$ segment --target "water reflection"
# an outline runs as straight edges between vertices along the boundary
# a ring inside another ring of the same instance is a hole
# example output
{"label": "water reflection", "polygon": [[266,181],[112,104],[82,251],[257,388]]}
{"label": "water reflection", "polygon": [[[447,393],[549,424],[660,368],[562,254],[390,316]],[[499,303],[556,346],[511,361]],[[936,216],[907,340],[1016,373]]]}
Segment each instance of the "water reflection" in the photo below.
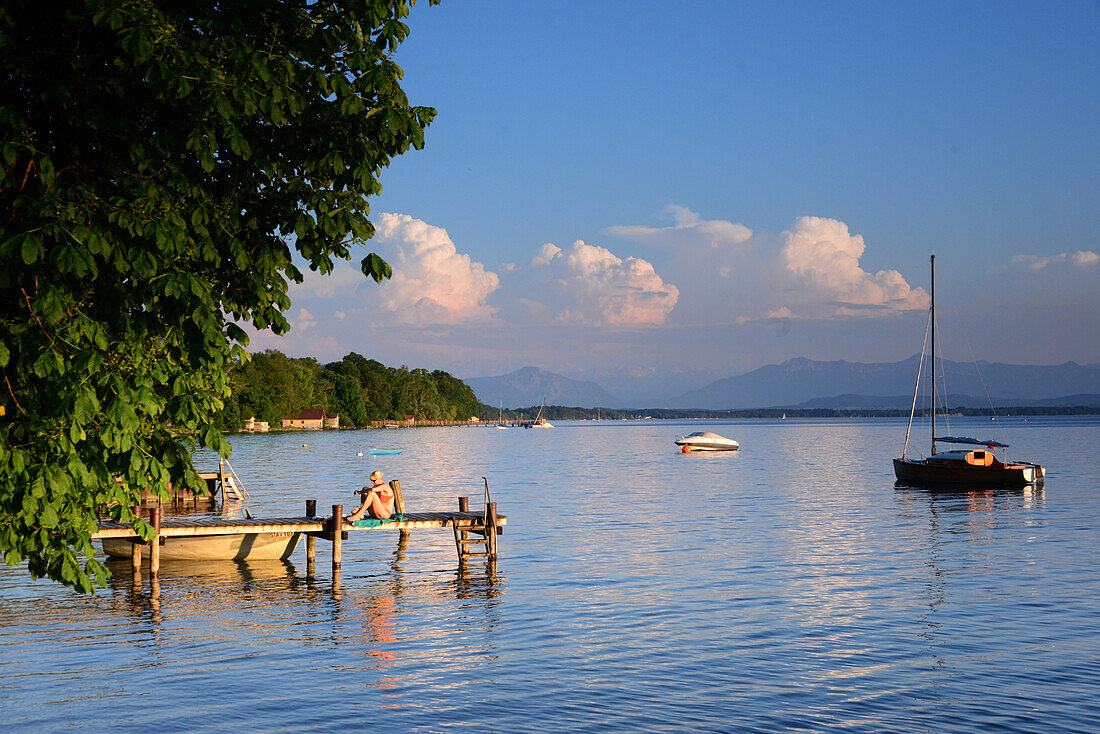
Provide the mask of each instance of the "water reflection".
{"label": "water reflection", "polygon": [[[1028,560],[1019,543],[1011,539],[1013,528],[1029,528],[1042,524],[1041,514],[1033,511],[1043,509],[1044,488],[1030,485],[1018,488],[958,485],[930,486],[913,486],[898,482],[895,486],[895,497],[904,509],[903,515],[916,523],[918,529],[923,515],[924,542],[919,544],[926,552],[924,566],[928,575],[923,585],[923,600],[927,611],[920,616],[920,636],[926,641],[927,651],[937,668],[955,668],[959,663],[958,655],[951,656],[952,625],[959,615],[959,598],[968,583],[961,579],[975,577],[995,577],[1016,572],[1018,566]],[[991,599],[979,598],[980,603],[988,604]]]}
{"label": "water reflection", "polygon": [[938,506],[942,509],[976,512],[991,512],[998,499],[1012,500],[1011,506],[1016,509],[1030,510],[1042,508],[1045,487],[1041,485],[1026,485],[1022,487],[1012,487],[969,485],[913,485],[898,481],[894,484],[896,492],[924,498],[930,505]]}

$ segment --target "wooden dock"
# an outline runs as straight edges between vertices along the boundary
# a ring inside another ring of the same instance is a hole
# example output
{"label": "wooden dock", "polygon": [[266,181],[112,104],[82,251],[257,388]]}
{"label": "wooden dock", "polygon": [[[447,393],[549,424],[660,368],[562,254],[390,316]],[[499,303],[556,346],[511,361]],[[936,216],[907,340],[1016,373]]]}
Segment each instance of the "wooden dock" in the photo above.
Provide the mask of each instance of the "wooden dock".
{"label": "wooden dock", "polygon": [[150,542],[144,541],[132,525],[105,519],[100,521],[98,530],[91,539],[110,540],[128,540],[132,544],[131,565],[135,578],[140,578],[143,546],[148,549],[151,577],[157,577],[160,565],[160,547],[170,538],[210,538],[220,536],[256,536],[260,534],[304,535],[306,539],[307,573],[313,575],[316,552],[316,538],[332,542],[332,569],[339,572],[342,559],[342,545],[352,532],[400,531],[403,538],[412,529],[452,529],[460,564],[474,557],[495,560],[497,553],[497,535],[502,534],[508,517],[497,514],[496,503],[489,501],[487,481],[485,508],[479,512],[469,511],[469,497],[459,497],[457,511],[431,512],[409,512],[405,508],[399,482],[395,480],[389,483],[395,494],[395,513],[404,516],[403,520],[386,521],[376,526],[364,527],[349,524],[345,521],[342,505],[332,505],[332,516],[317,517],[315,500],[306,501],[305,515],[294,517],[233,519],[211,518],[164,517],[160,507],[149,508],[149,522],[155,530],[155,538]]}

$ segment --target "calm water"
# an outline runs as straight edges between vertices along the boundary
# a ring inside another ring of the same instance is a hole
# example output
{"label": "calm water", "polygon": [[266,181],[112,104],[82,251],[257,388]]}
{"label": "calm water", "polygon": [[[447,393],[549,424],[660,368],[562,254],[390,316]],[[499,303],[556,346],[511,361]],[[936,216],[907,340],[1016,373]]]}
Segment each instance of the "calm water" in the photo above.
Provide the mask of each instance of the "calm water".
{"label": "calm water", "polygon": [[[287,563],[164,564],[158,590],[131,587],[125,561],[108,589],[88,599],[0,565],[0,720],[13,729],[333,731],[355,727],[387,731],[447,731],[464,724],[488,731],[615,731],[1094,732],[1100,730],[1100,458],[1100,418],[1000,420],[992,433],[1050,472],[1044,490],[935,493],[895,488],[890,460],[901,448],[903,421],[569,422],[550,430],[448,428],[232,437],[232,463],[250,491],[254,516],[300,514],[307,498],[350,506],[372,467],[401,480],[409,509],[449,509],[465,493],[479,506],[484,475],[508,521],[495,569],[476,562],[460,572],[449,531],[414,531],[403,549],[394,533],[355,533],[345,545],[343,574],[334,584],[325,542],[318,542],[317,578],[306,578],[303,546]],[[672,442],[681,434],[706,428],[739,440],[738,454],[680,455]],[[402,445],[400,456],[356,457],[368,445]],[[989,421],[956,421],[955,433],[991,433]]]}

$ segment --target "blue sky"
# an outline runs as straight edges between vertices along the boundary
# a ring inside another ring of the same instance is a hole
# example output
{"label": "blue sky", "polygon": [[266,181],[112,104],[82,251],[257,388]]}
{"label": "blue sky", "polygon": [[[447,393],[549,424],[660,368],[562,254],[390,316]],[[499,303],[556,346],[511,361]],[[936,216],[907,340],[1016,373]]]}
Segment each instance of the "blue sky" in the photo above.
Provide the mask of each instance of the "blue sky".
{"label": "blue sky", "polygon": [[927,301],[929,254],[935,250],[944,357],[1021,363],[1100,362],[1100,6],[1097,2],[989,3],[488,2],[447,0],[440,6],[417,3],[408,19],[412,34],[397,55],[411,102],[439,109],[424,148],[397,159],[382,175],[383,193],[371,206],[379,237],[369,245],[393,264],[396,278],[380,286],[362,280],[351,266],[293,289],[292,332],[283,339],[257,334],[250,345],[328,361],[354,351],[390,364],[447,369],[462,377],[496,375],[530,364],[578,377],[694,370],[720,377],[794,357],[890,362],[919,351]]}

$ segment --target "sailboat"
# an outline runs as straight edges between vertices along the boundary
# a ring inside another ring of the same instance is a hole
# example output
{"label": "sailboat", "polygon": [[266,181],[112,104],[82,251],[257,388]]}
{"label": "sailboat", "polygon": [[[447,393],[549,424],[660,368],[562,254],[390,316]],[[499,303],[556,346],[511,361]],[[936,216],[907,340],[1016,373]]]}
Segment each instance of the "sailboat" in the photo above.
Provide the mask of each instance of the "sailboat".
{"label": "sailboat", "polygon": [[511,427],[503,422],[502,411],[502,399],[500,405],[498,416],[498,422],[496,426],[497,430],[506,430]]}
{"label": "sailboat", "polygon": [[544,394],[542,405],[534,421],[524,423],[524,428],[552,428],[555,427],[543,417],[543,413],[546,407],[546,400],[547,396]]}
{"label": "sailboat", "polygon": [[[976,486],[1020,487],[1044,483],[1045,471],[1041,465],[1021,461],[1009,462],[1003,453],[1008,444],[964,436],[936,436],[935,303],[935,254],[931,258],[931,300],[927,333],[931,334],[931,382],[932,400],[931,423],[931,452],[927,457],[910,458],[907,454],[925,355],[923,348],[918,369],[917,383],[902,456],[892,460],[898,482],[920,484],[966,484]],[[951,445],[982,448],[953,448],[939,451],[937,442]],[[995,449],[1002,449],[1001,460],[996,457]]]}

